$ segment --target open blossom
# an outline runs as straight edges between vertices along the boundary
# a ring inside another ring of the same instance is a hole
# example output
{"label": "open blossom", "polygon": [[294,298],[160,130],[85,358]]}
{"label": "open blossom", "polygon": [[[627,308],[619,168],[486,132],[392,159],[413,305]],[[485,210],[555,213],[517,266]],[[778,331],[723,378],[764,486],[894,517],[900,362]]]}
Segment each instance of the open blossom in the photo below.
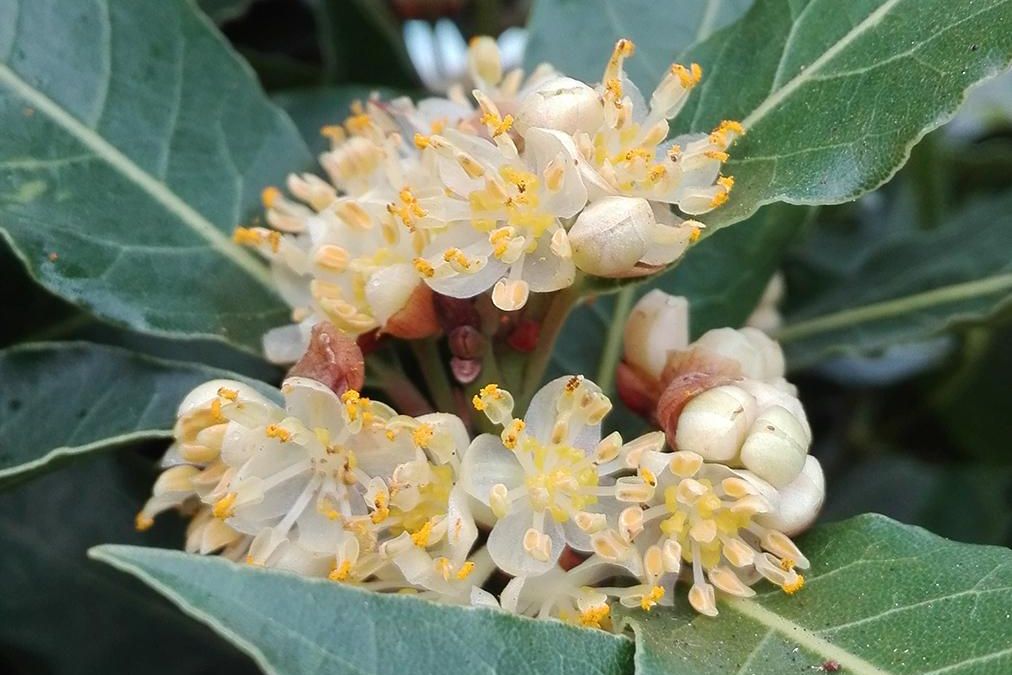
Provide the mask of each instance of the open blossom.
{"label": "open blossom", "polygon": [[649,497],[622,512],[618,527],[594,534],[595,557],[582,565],[587,568],[602,562],[622,565],[641,583],[608,591],[626,605],[649,609],[655,604],[671,604],[674,584],[683,575],[692,580],[688,596],[691,605],[700,613],[716,616],[715,590],[732,596],[749,597],[755,594],[749,586],[764,577],[791,595],[802,588],[805,580],[795,569],[809,567],[808,560],[784,533],[762,522],[762,516],[776,511],[780,497],[777,491],[750,472],[732,469],[722,464],[704,462],[702,457],[690,451],[646,452],[641,455],[641,467],[657,478]]}
{"label": "open blossom", "polygon": [[652,433],[624,445],[618,433],[601,439],[600,422],[611,409],[611,403],[594,383],[580,376],[562,377],[547,384],[534,396],[523,420],[513,417],[513,400],[510,394],[494,385],[484,387],[473,403],[494,423],[504,427],[500,435],[484,434],[473,440],[462,466],[462,483],[470,495],[490,508],[494,520],[487,547],[497,567],[516,577],[539,576],[555,567],[565,546],[590,551],[590,535],[604,527],[625,500],[636,499],[646,490],[643,478],[632,475],[612,480],[611,475],[629,468],[630,457],[663,444],[663,434]]}
{"label": "open blossom", "polygon": [[318,382],[298,377],[286,380],[282,388],[286,403],[283,409],[239,382],[219,380],[197,387],[180,406],[175,442],[165,459],[170,466],[156,483],[154,494],[137,517],[138,527],[148,527],[156,514],[169,508],[199,505],[188,535],[188,550],[207,554],[223,549],[230,558],[244,558],[246,562],[344,581],[364,582],[372,588],[393,588],[416,584],[447,592],[434,579],[453,575],[461,602],[467,600],[473,580],[466,583],[476,565],[467,559],[477,534],[465,494],[457,485],[460,456],[470,439],[459,418],[440,413],[414,418],[396,414],[392,409],[350,390],[340,397]]}
{"label": "open blossom", "polygon": [[529,292],[550,292],[570,286],[575,278],[575,269],[562,220],[576,215],[586,203],[586,191],[576,165],[576,151],[570,138],[560,132],[531,128],[525,138],[524,153],[520,153],[509,132],[513,118],[502,116],[493,102],[476,90],[475,95],[483,111],[482,119],[492,140],[470,136],[450,129],[444,135],[417,139],[438,156],[439,171],[446,190],[445,215],[454,223],[435,237],[415,264],[432,289],[453,297],[471,297],[494,287],[492,299],[502,310],[515,310],[525,306]]}
{"label": "open blossom", "polygon": [[407,339],[427,337],[438,331],[431,292],[464,299],[490,291],[495,305],[506,312],[524,308],[530,293],[550,293],[572,285],[578,270],[598,276],[619,277],[648,274],[677,259],[698,236],[703,225],[675,214],[703,214],[725,202],[734,180],[719,174],[729,146],[744,130],[735,122],[725,122],[712,132],[667,140],[669,119],[675,116],[702,75],[697,67],[672,66],[647,103],[624,74],[623,61],[634,52],[631,41],[620,39],[597,87],[558,74],[549,66],[538,67],[526,80],[519,69],[504,74],[495,41],[477,37],[468,49],[468,68],[475,87],[469,97],[456,88],[445,98],[381,100],[378,96],[353,104],[351,116],[342,124],[322,128],[332,147],[319,157],[325,178],[307,173],[288,176],[287,193],[271,186],[262,192],[268,227],[237,228],[235,240],[253,247],[270,260],[278,292],[292,308],[293,323],[265,335],[265,351],[271,360],[287,363],[299,358],[314,324],[325,320],[352,336],[376,330]]}

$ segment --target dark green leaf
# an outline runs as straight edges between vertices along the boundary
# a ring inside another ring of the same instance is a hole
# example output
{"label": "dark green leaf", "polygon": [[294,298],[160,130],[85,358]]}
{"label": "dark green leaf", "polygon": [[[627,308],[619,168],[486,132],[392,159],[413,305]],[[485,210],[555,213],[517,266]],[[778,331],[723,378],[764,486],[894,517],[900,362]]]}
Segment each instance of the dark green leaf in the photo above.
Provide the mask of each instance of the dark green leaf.
{"label": "dark green leaf", "polygon": [[90,555],[142,580],[192,616],[206,623],[250,655],[267,673],[512,673],[516,672],[594,674],[630,672],[633,646],[630,641],[598,631],[576,628],[554,621],[535,621],[492,610],[445,606],[402,595],[377,594],[323,580],[313,580],[259,568],[237,565],[224,560],[130,546],[101,546],[91,550]]}
{"label": "dark green leaf", "polygon": [[880,516],[868,515],[815,529],[800,544],[814,564],[803,591],[790,597],[777,590],[760,594],[755,599],[718,602],[720,614],[716,619],[693,616],[682,601],[680,610],[628,611],[627,620],[637,635],[636,668],[638,673],[731,673],[774,674],[819,672],[823,662],[836,661],[844,672],[865,675],[892,673],[965,675],[1008,672],[1012,665],[1012,652],[1008,641],[1012,600],[1012,552],[1004,548],[958,544]]}
{"label": "dark green leaf", "polygon": [[147,675],[206,675],[210,673],[253,673],[257,670],[246,657],[199,624],[180,614],[167,602],[153,596],[144,586],[86,558],[85,551],[96,543],[111,542],[179,545],[183,534],[161,522],[143,535],[133,530],[133,515],[147,499],[154,476],[149,463],[127,455],[95,457],[15,490],[0,494],[0,536],[5,548],[0,560],[0,576],[4,579],[0,602],[0,663],[9,675],[107,675],[111,673],[143,673]]}
{"label": "dark green leaf", "polygon": [[[858,463],[833,481],[826,506],[820,518],[826,521],[838,520],[869,511],[883,514],[906,523],[916,524],[942,536],[966,543],[1007,545],[1012,531],[1012,469],[1005,467],[985,467],[968,463],[931,464],[914,458],[890,455]],[[953,497],[959,495],[959,508],[953,508]]]}
{"label": "dark green leaf", "polygon": [[884,240],[881,246],[867,252],[853,270],[822,294],[791,313],[779,335],[793,367],[803,367],[829,355],[873,350],[897,343],[919,340],[938,334],[952,326],[983,321],[1008,305],[1012,290],[1012,193],[978,202],[933,231],[907,230]]}
{"label": "dark green leaf", "polygon": [[[24,344],[0,352],[0,382],[4,383],[0,397],[0,485],[21,480],[79,455],[143,440],[170,437],[178,404],[190,389],[207,380],[218,378],[236,378],[232,373],[194,364],[158,360],[118,349],[82,343]],[[273,391],[265,385],[251,383],[269,395]]]}
{"label": "dark green leaf", "polygon": [[751,6],[752,0],[693,0],[674,3],[654,0],[537,0],[528,23],[529,42],[524,56],[528,69],[546,61],[568,75],[593,83],[599,80],[616,39],[631,38],[637,46],[636,56],[628,64],[630,76],[641,88],[648,90],[655,86],[673,60],[686,48],[708,37],[716,30],[738,19]]}
{"label": "dark green leaf", "polygon": [[69,5],[55,0],[18,0],[0,4],[0,89],[3,93],[0,117],[4,130],[0,143],[0,227],[34,277],[50,290],[108,320],[156,334],[214,337],[257,351],[264,330],[287,321],[287,310],[275,294],[266,266],[229,240],[234,226],[257,212],[260,189],[309,164],[309,156],[291,121],[267,101],[250,72],[191,3],[180,0],[103,0]]}
{"label": "dark green leaf", "polygon": [[328,82],[384,83],[390,86],[412,88],[420,85],[400,33],[400,26],[385,3],[374,0],[315,0],[319,40]]}
{"label": "dark green leaf", "polygon": [[928,131],[940,125],[956,111],[968,87],[1007,68],[1012,59],[1012,0],[963,0],[956,11],[950,0],[864,0],[842,4],[834,0],[759,0],[741,20],[688,51],[681,60],[701,63],[705,77],[676,121],[674,132],[708,130],[724,119],[740,120],[748,132],[733,148],[725,172],[734,175],[737,181],[729,203],[713,214],[707,222],[717,227],[739,221],[764,203],[778,200],[806,204],[836,203],[849,200],[885,182],[907,158],[911,147]]}
{"label": "dark green leaf", "polygon": [[349,106],[356,100],[366,101],[373,91],[379,91],[383,97],[392,97],[397,95],[393,90],[353,85],[346,86],[297,89],[279,92],[273,96],[274,102],[288,113],[295,123],[302,135],[305,142],[315,155],[329,148],[329,143],[320,133],[322,126],[342,123],[350,114]]}
{"label": "dark green leaf", "polygon": [[242,16],[254,0],[198,0],[199,7],[213,20],[219,23],[222,23]]}

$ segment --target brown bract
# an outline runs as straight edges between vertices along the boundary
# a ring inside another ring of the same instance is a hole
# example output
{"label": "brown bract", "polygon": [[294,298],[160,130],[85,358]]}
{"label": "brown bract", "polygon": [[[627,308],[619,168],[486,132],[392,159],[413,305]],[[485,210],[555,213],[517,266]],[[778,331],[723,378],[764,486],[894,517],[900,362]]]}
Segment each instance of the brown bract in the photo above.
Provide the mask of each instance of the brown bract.
{"label": "brown bract", "polygon": [[339,395],[351,389],[360,390],[364,384],[364,359],[363,354],[354,338],[344,334],[328,322],[320,322],[313,327],[309,345],[302,357],[288,372],[288,377],[303,377],[319,381]]}
{"label": "brown bract", "polygon": [[425,284],[420,282],[409,297],[404,307],[390,317],[381,331],[403,339],[422,339],[436,334],[440,331],[440,327],[433,301],[434,292]]}
{"label": "brown bract", "polygon": [[616,388],[624,403],[633,411],[654,423],[665,432],[669,445],[673,448],[679,417],[686,404],[694,397],[709,389],[739,381],[742,376],[740,365],[734,361],[700,349],[690,349],[683,351],[671,351],[660,379],[655,379],[623,361],[618,366],[616,377]]}

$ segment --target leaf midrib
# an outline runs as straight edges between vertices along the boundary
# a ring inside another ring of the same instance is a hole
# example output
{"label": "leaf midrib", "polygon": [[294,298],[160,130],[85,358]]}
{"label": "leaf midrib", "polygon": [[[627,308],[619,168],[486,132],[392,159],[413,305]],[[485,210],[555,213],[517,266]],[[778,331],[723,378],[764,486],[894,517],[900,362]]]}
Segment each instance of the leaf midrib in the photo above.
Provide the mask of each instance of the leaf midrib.
{"label": "leaf midrib", "polygon": [[149,174],[98,133],[81,122],[40,91],[30,85],[6,64],[0,64],[0,83],[28,102],[102,159],[129,181],[137,186],[175,215],[214,249],[272,293],[273,287],[267,268],[243,250],[231,243],[230,239],[211,222],[188,204],[166,185]]}
{"label": "leaf midrib", "polygon": [[725,604],[733,610],[781,635],[814,653],[836,661],[848,672],[858,675],[889,675],[889,671],[885,671],[859,656],[829,642],[818,636],[807,628],[791,621],[780,615],[765,608],[753,601],[745,599],[729,599]]}
{"label": "leaf midrib", "polygon": [[788,325],[776,335],[781,342],[788,342],[835,330],[915,311],[990,295],[1012,288],[1012,274],[1004,274],[993,277],[937,288],[932,290],[900,297],[851,309],[846,309]]}

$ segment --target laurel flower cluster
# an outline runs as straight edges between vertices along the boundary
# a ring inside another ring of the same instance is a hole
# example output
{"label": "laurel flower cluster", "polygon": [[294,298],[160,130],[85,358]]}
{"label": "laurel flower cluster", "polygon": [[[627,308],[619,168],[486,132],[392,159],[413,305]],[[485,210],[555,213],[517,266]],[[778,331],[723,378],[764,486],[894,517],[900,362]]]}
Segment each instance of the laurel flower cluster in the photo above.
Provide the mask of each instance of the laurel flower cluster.
{"label": "laurel flower cluster", "polygon": [[579,82],[543,64],[527,77],[518,69],[504,74],[495,41],[477,37],[468,50],[468,70],[474,87],[469,97],[455,87],[443,98],[381,100],[378,96],[356,103],[344,124],[322,128],[332,147],[319,158],[326,178],[307,173],[288,176],[287,195],[273,186],[262,193],[268,227],[237,228],[234,239],[253,247],[270,260],[277,289],[292,308],[292,325],[273,330],[264,337],[267,357],[282,363],[295,361],[305,347],[311,327],[324,319],[351,336],[375,330],[413,340],[439,331],[432,294],[467,299],[489,292],[496,307],[507,312],[524,308],[531,293],[551,293],[571,286],[579,273],[604,277],[628,277],[653,273],[680,257],[705,226],[693,219],[725,203],[734,179],[720,174],[731,144],[744,130],[737,122],[725,121],[709,134],[690,134],[669,139],[669,121],[676,116],[703,75],[698,65],[673,65],[647,100],[625,74],[624,62],[635,53],[632,41],[619,39],[598,84]]}
{"label": "laurel flower cluster", "polygon": [[[613,406],[597,385],[581,376],[566,376],[546,384],[534,397],[524,417],[515,416],[513,395],[493,383],[480,388],[471,405],[502,431],[470,439],[460,418],[442,413],[409,418],[350,389],[340,396],[314,380],[290,376],[282,386],[283,408],[240,382],[216,380],[197,387],[180,405],[173,443],[162,462],[166,468],[137,518],[138,529],[147,529],[157,514],[174,507],[192,515],[185,549],[383,591],[412,589],[438,601],[496,607],[533,616],[550,616],[589,626],[608,629],[612,601],[646,610],[675,602],[675,585],[683,578],[689,583],[689,603],[700,613],[715,616],[717,593],[747,598],[756,582],[765,578],[792,595],[803,587],[807,559],[784,532],[813,517],[821,502],[821,471],[813,458],[795,478],[779,489],[737,460],[709,461],[677,437],[673,450],[665,447],[665,432],[655,431],[626,442],[617,431],[602,438],[601,423]],[[482,586],[496,570],[512,577],[497,598]],[[480,532],[488,532],[483,546],[474,547]]]}

